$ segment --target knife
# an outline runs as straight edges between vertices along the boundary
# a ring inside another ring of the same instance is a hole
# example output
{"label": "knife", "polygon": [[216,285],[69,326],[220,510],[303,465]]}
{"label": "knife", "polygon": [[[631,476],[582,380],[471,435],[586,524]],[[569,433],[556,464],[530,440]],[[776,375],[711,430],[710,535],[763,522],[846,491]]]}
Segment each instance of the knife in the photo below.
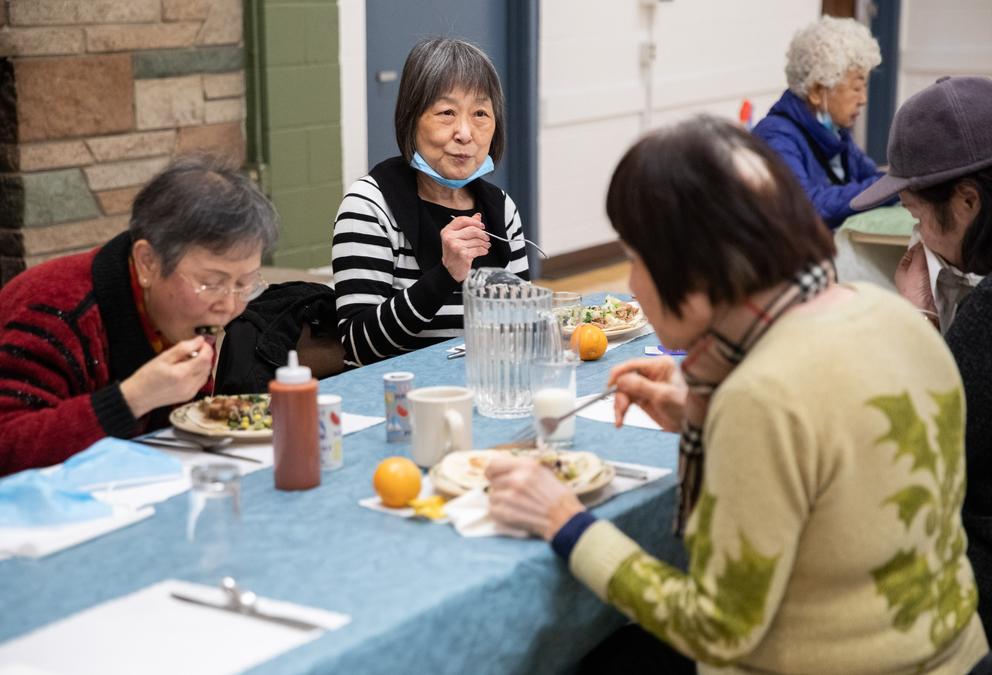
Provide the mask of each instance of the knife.
{"label": "knife", "polygon": [[647,481],[649,477],[648,473],[646,471],[625,466],[623,466],[610,462],[617,476],[629,478],[642,481]]}
{"label": "knife", "polygon": [[317,630],[326,630],[323,626],[292,618],[262,612],[254,608],[237,607],[229,604],[217,604],[175,592],[171,592],[171,597],[180,601],[200,606],[233,612],[240,615],[252,617],[300,630],[308,631]]}

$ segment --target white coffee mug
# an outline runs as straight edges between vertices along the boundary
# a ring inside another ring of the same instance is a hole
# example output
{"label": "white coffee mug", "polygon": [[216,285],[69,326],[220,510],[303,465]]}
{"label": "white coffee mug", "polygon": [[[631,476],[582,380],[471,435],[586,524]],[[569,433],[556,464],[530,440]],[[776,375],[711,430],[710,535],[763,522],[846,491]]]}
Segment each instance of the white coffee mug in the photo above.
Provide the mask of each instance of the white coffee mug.
{"label": "white coffee mug", "polygon": [[448,452],[472,449],[472,433],[471,429],[473,400],[472,392],[467,388],[455,386],[436,386],[414,389],[408,393],[407,398],[410,406],[412,434],[411,457],[418,466],[428,468],[440,461]]}

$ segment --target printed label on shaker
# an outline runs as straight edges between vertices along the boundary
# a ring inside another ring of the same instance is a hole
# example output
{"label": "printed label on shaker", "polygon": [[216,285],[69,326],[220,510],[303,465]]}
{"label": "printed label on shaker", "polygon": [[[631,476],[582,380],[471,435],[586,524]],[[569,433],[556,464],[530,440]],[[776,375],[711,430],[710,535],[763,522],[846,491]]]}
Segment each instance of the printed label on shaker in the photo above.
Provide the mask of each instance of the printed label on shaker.
{"label": "printed label on shaker", "polygon": [[387,442],[405,442],[409,441],[411,434],[410,418],[407,394],[413,387],[414,377],[413,373],[405,372],[394,372],[383,375]]}

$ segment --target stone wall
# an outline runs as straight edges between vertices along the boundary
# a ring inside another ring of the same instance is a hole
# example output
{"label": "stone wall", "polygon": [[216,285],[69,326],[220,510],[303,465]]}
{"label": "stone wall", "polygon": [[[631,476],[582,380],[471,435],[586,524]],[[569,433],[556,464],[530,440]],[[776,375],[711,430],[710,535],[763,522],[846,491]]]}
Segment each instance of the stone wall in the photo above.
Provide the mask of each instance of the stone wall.
{"label": "stone wall", "polygon": [[176,154],[203,151],[226,155],[241,165],[245,160],[245,81],[242,39],[242,0],[0,0],[0,285],[24,268],[53,257],[86,249],[103,242],[126,227],[131,204],[138,190]]}

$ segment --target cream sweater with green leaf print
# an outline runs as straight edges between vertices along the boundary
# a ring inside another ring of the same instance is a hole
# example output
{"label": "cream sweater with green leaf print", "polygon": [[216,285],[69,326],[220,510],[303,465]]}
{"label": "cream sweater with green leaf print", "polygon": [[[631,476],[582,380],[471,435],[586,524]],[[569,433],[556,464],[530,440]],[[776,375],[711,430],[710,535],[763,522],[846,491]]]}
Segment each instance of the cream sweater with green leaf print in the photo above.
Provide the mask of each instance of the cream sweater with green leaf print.
{"label": "cream sweater with green leaf print", "polygon": [[581,535],[568,561],[573,572],[597,594],[696,661],[701,673],[966,673],[989,649],[975,610],[977,597],[960,518],[964,487],[964,398],[956,367],[940,335],[904,301],[871,285],[855,284],[856,295],[817,314],[792,312],[779,320],[716,391],[704,428],[706,452],[704,492],[689,521],[686,543],[690,557],[688,575],[651,557],[607,521],[597,521]]}

